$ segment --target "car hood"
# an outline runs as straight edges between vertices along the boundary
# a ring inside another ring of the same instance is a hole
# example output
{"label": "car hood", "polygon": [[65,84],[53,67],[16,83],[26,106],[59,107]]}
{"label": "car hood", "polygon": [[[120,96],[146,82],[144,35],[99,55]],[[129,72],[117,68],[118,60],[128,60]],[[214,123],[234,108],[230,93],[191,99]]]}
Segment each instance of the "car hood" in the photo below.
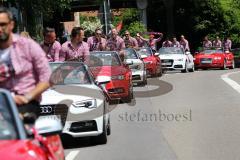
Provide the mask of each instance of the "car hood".
{"label": "car hood", "polygon": [[[1,160],[43,160],[43,156],[42,158],[39,153],[40,151],[41,150],[37,149],[37,146],[32,144],[29,140],[1,140],[0,143],[0,150]],[[41,155],[43,154],[42,152]]]}
{"label": "car hood", "polygon": [[186,56],[187,55],[179,54],[163,54],[159,55],[159,56],[161,60],[166,59],[174,59],[185,58]]}
{"label": "car hood", "polygon": [[200,54],[195,55],[195,58],[207,58],[220,57],[218,56],[222,57],[225,56],[221,53],[217,53],[209,54],[200,53]]}
{"label": "car hood", "polygon": [[90,69],[94,77],[101,76],[110,76],[110,77],[114,75],[121,75],[125,74],[128,70],[128,69],[122,66],[103,66],[101,67],[91,67]]}
{"label": "car hood", "polygon": [[42,95],[41,105],[52,104],[58,104],[65,100],[76,101],[80,101],[90,99],[96,99],[97,101],[105,99],[101,89],[94,85],[57,85],[53,87],[44,92]]}

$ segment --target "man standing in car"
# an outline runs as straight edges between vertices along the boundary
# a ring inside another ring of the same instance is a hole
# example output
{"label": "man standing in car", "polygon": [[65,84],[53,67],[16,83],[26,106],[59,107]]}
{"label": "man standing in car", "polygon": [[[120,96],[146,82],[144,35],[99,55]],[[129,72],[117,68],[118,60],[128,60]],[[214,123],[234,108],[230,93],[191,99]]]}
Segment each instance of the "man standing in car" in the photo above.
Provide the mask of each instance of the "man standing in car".
{"label": "man standing in car", "polygon": [[125,48],[125,44],[123,39],[119,36],[118,37],[118,33],[116,29],[117,28],[114,28],[111,30],[110,37],[107,41],[107,50],[114,51],[120,51],[124,49]]}
{"label": "man standing in car", "polygon": [[46,27],[43,33],[44,38],[44,42],[41,45],[42,48],[45,52],[49,62],[52,62],[59,61],[59,55],[61,48],[61,44],[57,41],[56,40],[56,36],[55,29],[53,28]]}
{"label": "man standing in car", "polygon": [[213,42],[213,47],[222,47],[222,43],[219,37],[217,36],[215,40]]}
{"label": "man standing in car", "polygon": [[99,28],[98,27],[95,31],[95,36],[89,37],[87,41],[88,45],[89,45],[90,51],[102,51],[106,49],[106,39],[104,38],[102,38],[102,30]]}
{"label": "man standing in car", "polygon": [[4,88],[8,90],[12,93],[14,100],[18,106],[19,111],[22,113],[31,112],[36,114],[39,106],[39,100],[43,92],[50,87],[49,81],[51,72],[48,63],[45,53],[39,45],[31,39],[13,34],[13,30],[14,26],[13,17],[12,13],[6,8],[0,7],[0,88]]}
{"label": "man standing in car", "polygon": [[125,31],[125,37],[123,38],[125,43],[126,48],[131,48],[138,49],[138,43],[136,39],[132,37],[131,36],[129,31]]}
{"label": "man standing in car", "polygon": [[179,42],[178,42],[176,37],[173,37],[172,46],[173,47],[179,47],[180,49],[181,46]]}
{"label": "man standing in car", "polygon": [[89,60],[89,47],[87,43],[83,41],[84,36],[84,32],[83,28],[79,27],[74,27],[71,32],[71,40],[66,42],[62,45],[62,48],[60,52],[60,61],[80,61],[85,63],[88,64]]}
{"label": "man standing in car", "polygon": [[229,37],[225,38],[225,39],[223,43],[224,49],[226,51],[230,51],[232,46],[232,40],[231,42],[230,37]]}
{"label": "man standing in car", "polygon": [[208,41],[208,37],[206,36],[204,37],[203,46],[204,48],[208,48],[212,47],[212,43],[209,39]]}
{"label": "man standing in car", "polygon": [[185,39],[184,35],[181,35],[181,39],[180,42],[181,48],[182,46],[185,51],[190,51],[189,43],[187,39]]}

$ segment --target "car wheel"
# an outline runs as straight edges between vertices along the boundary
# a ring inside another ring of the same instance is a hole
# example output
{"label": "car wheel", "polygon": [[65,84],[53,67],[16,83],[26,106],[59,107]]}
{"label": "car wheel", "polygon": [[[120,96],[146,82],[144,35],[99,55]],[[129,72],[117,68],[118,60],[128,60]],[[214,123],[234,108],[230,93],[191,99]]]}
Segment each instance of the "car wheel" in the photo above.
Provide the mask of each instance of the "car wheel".
{"label": "car wheel", "polygon": [[231,65],[230,69],[234,69],[235,67],[235,61],[233,59],[232,63],[232,67]]}
{"label": "car wheel", "polygon": [[132,85],[128,88],[130,88],[129,91],[128,97],[123,98],[122,101],[125,103],[131,103],[132,99],[134,98],[133,93],[133,86]]}
{"label": "car wheel", "polygon": [[111,133],[111,129],[110,120],[110,116],[108,120],[107,131],[107,135],[110,135]]}
{"label": "car wheel", "polygon": [[92,138],[94,138],[94,142],[97,144],[106,144],[107,142],[107,128],[105,124],[106,123],[104,117],[103,119],[103,133],[98,136],[94,137]]}
{"label": "car wheel", "polygon": [[189,72],[194,72],[195,70],[194,64],[191,69],[190,68]]}
{"label": "car wheel", "polygon": [[222,68],[220,69],[225,70],[227,69],[226,60],[224,60],[224,63]]}
{"label": "car wheel", "polygon": [[185,63],[185,69],[181,70],[182,73],[187,73],[188,72],[187,63],[186,61]]}

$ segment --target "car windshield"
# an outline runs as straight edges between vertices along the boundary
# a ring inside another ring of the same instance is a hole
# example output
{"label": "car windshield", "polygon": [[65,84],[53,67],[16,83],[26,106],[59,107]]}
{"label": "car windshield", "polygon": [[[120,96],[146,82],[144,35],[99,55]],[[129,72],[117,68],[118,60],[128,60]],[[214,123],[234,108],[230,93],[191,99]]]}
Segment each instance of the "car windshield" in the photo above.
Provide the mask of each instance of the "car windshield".
{"label": "car windshield", "polygon": [[152,53],[150,49],[146,48],[143,48],[139,50],[138,53],[140,56],[143,55],[148,56],[152,56]]}
{"label": "car windshield", "polygon": [[183,50],[181,49],[183,48],[179,48],[175,47],[177,48],[173,47],[163,47],[165,48],[160,48],[159,50],[159,54],[184,54]]}
{"label": "car windshield", "polygon": [[138,57],[136,51],[132,49],[126,49],[124,50],[125,52],[126,57],[124,58],[129,59],[138,59]]}
{"label": "car windshield", "polygon": [[116,52],[95,52],[90,54],[90,65],[91,67],[106,66],[119,66],[121,65],[119,56],[118,55]]}
{"label": "car windshield", "polygon": [[14,121],[12,113],[10,111],[10,107],[8,102],[7,101],[6,96],[0,93],[0,140],[13,140],[18,138],[18,134]]}
{"label": "car windshield", "polygon": [[91,82],[91,80],[87,71],[83,64],[79,63],[72,63],[66,62],[68,63],[50,63],[50,66],[53,72],[51,76],[51,82],[56,85],[61,85],[78,84],[90,84]]}
{"label": "car windshield", "polygon": [[223,50],[219,49],[209,50],[211,49],[205,49],[207,50],[203,50],[202,53],[207,54],[220,53],[224,53]]}

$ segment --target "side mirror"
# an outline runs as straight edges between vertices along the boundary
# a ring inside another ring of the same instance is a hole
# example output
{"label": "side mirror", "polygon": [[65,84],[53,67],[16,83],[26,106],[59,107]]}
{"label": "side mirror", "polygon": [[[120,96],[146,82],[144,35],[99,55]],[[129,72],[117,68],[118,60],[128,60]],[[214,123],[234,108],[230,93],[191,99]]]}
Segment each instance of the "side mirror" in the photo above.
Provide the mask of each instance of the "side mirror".
{"label": "side mirror", "polygon": [[133,63],[133,61],[128,59],[126,59],[125,64],[128,65],[132,65]]}
{"label": "side mirror", "polygon": [[145,55],[141,55],[140,58],[143,59],[148,57]]}
{"label": "side mirror", "polygon": [[153,55],[158,56],[161,54],[157,52]]}
{"label": "side mirror", "polygon": [[97,85],[106,84],[110,82],[111,81],[111,77],[107,76],[97,76],[96,80],[95,80],[97,84]]}
{"label": "side mirror", "polygon": [[59,134],[62,132],[62,126],[61,121],[56,115],[52,115],[50,116],[41,116],[36,120],[35,124],[35,128],[40,135],[45,136],[49,136]]}
{"label": "side mirror", "polygon": [[188,51],[186,51],[185,54],[188,55],[191,53]]}

